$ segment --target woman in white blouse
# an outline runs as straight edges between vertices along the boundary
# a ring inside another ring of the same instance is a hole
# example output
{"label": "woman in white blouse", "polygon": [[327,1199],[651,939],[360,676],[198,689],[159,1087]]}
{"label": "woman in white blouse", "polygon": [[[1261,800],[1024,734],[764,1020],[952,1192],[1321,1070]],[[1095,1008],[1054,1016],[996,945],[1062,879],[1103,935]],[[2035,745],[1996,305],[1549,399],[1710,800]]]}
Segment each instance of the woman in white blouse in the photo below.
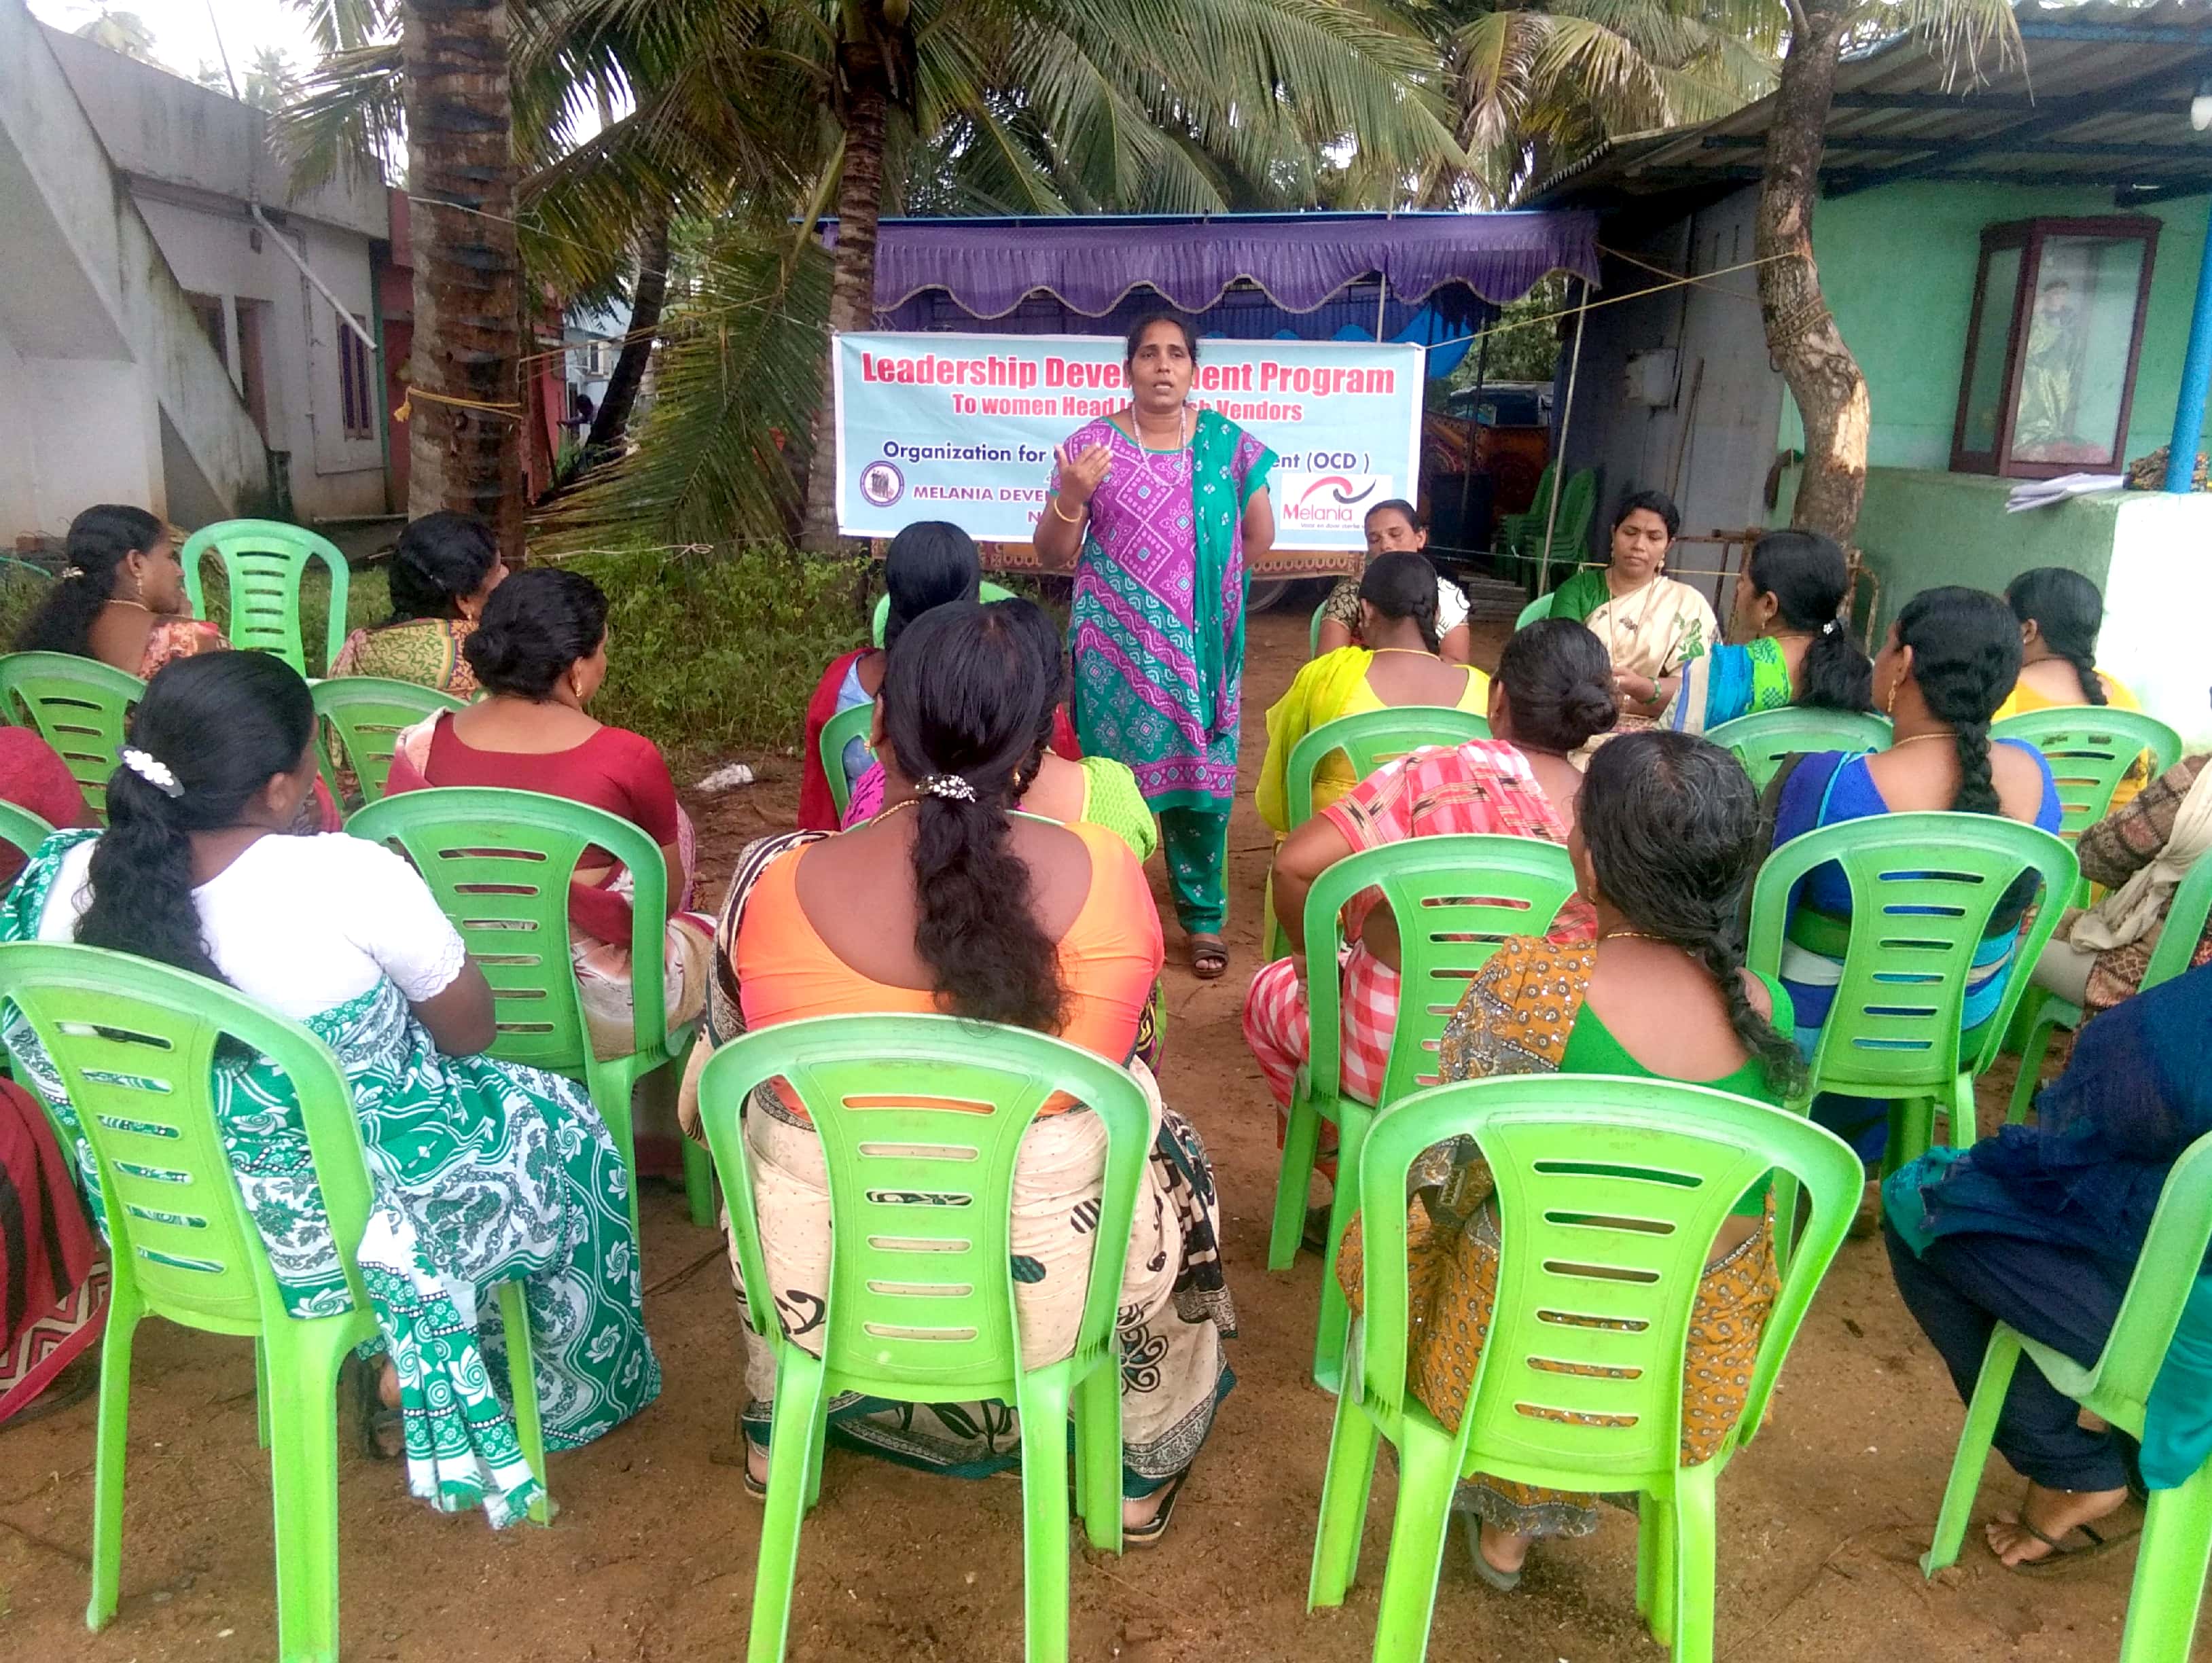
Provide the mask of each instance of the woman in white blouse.
{"label": "woman in white blouse", "polygon": [[[152,678],[109,786],[110,830],[59,832],[39,848],[0,909],[0,939],[76,940],[159,961],[222,981],[318,1035],[345,1068],[368,1157],[374,1205],[356,1257],[388,1350],[381,1381],[363,1372],[363,1410],[404,1405],[403,1441],[411,1490],[449,1512],[483,1502],[495,1524],[521,1514],[537,1493],[510,1417],[489,1387],[504,1363],[496,1283],[526,1280],[536,1379],[548,1448],[573,1448],[613,1428],[657,1397],[659,1371],[646,1336],[623,1161],[581,1090],[559,1077],[481,1057],[494,1035],[490,990],[427,887],[404,860],[381,847],[339,835],[287,835],[316,778],[308,689],[279,659],[240,652],[179,660]],[[291,1085],[264,1059],[239,1056],[217,1065],[216,1114],[288,1308],[301,1315],[344,1308],[347,1296]],[[18,1012],[0,1034],[68,1131],[88,1202],[101,1216],[95,1168],[56,1072]]]}

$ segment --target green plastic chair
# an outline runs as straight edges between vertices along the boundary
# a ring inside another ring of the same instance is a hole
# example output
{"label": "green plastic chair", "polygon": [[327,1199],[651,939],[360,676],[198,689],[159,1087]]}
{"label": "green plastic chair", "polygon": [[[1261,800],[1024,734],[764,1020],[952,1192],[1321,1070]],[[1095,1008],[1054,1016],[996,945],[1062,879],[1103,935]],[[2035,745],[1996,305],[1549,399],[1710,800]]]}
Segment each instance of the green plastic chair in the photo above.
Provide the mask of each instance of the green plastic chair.
{"label": "green plastic chair", "polygon": [[[2212,912],[2212,858],[2199,858],[2172,894],[2159,938],[2151,953],[2138,992],[2146,992],[2186,970]],[[2043,988],[2031,986],[2019,1007],[2014,1027],[2024,1035],[2018,1076],[2007,1114],[2010,1123],[2022,1123],[2040,1085],[2040,1072],[2055,1028],[2078,1029],[2083,1019],[2080,1006]]]}
{"label": "green plastic chair", "polygon": [[[131,1372],[135,1329],[147,1314],[204,1332],[254,1339],[262,1446],[269,1450],[274,1503],[280,1656],[284,1660],[335,1660],[338,1651],[337,1374],[346,1353],[380,1332],[353,1255],[371,1205],[370,1181],[349,1088],[337,1059],[314,1035],[219,984],[137,956],[73,944],[23,943],[0,946],[0,997],[21,1009],[52,1060],[95,1158],[111,1247],[112,1280],[100,1362],[88,1627],[97,1631],[112,1621],[118,1605]],[[352,1306],[347,1312],[308,1319],[288,1314],[261,1237],[228,1162],[209,1084],[219,1041],[227,1035],[274,1062],[294,1083]],[[522,1285],[511,1280],[499,1285],[518,1435],[532,1473],[544,1482],[544,1452]]]}
{"label": "green plastic chair", "polygon": [[1495,519],[1492,539],[1494,554],[1499,557],[1501,566],[1516,565],[1527,550],[1526,546],[1534,537],[1540,536],[1544,517],[1548,509],[1557,464],[1548,460],[1541,470],[1529,509],[1499,513]]}
{"label": "green plastic chair", "polygon": [[1348,1310],[1334,1277],[1337,1247],[1356,1199],[1363,1142],[1381,1112],[1433,1080],[1440,1038],[1468,983],[1507,936],[1542,934],[1576,888],[1571,862],[1565,847],[1532,838],[1484,835],[1418,837],[1356,853],[1328,868],[1309,892],[1304,910],[1309,966],[1334,967],[1345,945],[1341,910],[1368,888],[1378,889],[1398,920],[1401,938],[1401,1002],[1379,1104],[1366,1105],[1341,1090],[1341,986],[1334,973],[1309,976],[1310,1061],[1295,1075],[1269,1241],[1268,1268],[1278,1272],[1291,1265],[1303,1234],[1308,1192],[1324,1120],[1338,1127],[1337,1168],[1324,1262],[1314,1363],[1316,1381],[1334,1391],[1340,1378]]}
{"label": "green plastic chair", "polygon": [[[1943,1497],[1932,1545],[1919,1563],[1929,1577],[1956,1562],[2009,1384],[2022,1351],[2053,1387],[2120,1430],[2141,1441],[2150,1393],[2212,1239],[2212,1134],[2197,1139],[2171,1170],[2112,1332],[2094,1366],[2088,1368],[1999,1322],[1990,1336]],[[2178,1487],[2150,1492],[2118,1657],[2120,1663],[2188,1663],[2212,1549],[2212,1460]]]}
{"label": "green plastic chair", "polygon": [[1515,626],[1516,633],[1534,622],[1550,616],[1554,598],[1548,593],[1530,600],[1518,614]]}
{"label": "green plastic chair", "polygon": [[[1341,717],[1309,731],[1294,746],[1285,767],[1289,830],[1295,830],[1313,816],[1313,777],[1322,761],[1337,750],[1347,756],[1356,778],[1363,780],[1384,765],[1424,746],[1455,745],[1469,739],[1492,737],[1486,717],[1452,707],[1401,706]],[[1289,952],[1287,940],[1273,912],[1271,871],[1263,896],[1267,927],[1265,953],[1270,962]]]}
{"label": "green plastic chair", "polygon": [[[1056,1663],[1067,1657],[1068,1448],[1076,1449],[1076,1495],[1090,1543],[1104,1552],[1121,1550],[1121,1363],[1114,1322],[1135,1199],[1149,1144],[1146,1101],[1127,1072],[1073,1045],[1024,1030],[937,1016],[839,1016],[793,1022],[742,1035],[715,1053],[700,1077],[701,1113],[723,1183],[751,1327],[774,1346],[777,1362],[769,1486],[750,1620],[748,1663],[777,1663],[784,1653],[802,1515],[818,1499],[828,1400],[848,1391],[896,1401],[1004,1400],[1020,1411],[1027,1658]],[[1010,1239],[1014,1166],[1023,1136],[1046,1101],[1064,1091],[1089,1107],[1109,1136],[1087,1293],[1072,1356],[1030,1371],[1022,1368]],[[788,1083],[819,1132],[830,1193],[831,1260],[818,1356],[787,1336],[768,1276],[740,1114],[752,1087],[779,1077]]]}
{"label": "green plastic chair", "polygon": [[[1863,1183],[1859,1161],[1832,1133],[1788,1113],[1705,1087],[1642,1078],[1559,1075],[1498,1077],[1439,1087],[1401,1102],[1370,1132],[1359,1180],[1364,1309],[1333,1429],[1309,1590],[1309,1607],[1340,1605],[1356,1572],[1379,1436],[1398,1450],[1398,1492],[1373,1654],[1379,1663],[1411,1663],[1425,1655],[1455,1481],[1475,1472],[1579,1492],[1639,1494],[1638,1609],[1677,1663],[1711,1663],[1715,1597],[1716,1485],[1723,1467],[1757,1428],[1799,1323],[1853,1216]],[[1503,1245],[1494,1314],[1458,1431],[1449,1432],[1407,1392],[1407,1186],[1409,1169],[1428,1147],[1460,1136],[1475,1138],[1496,1176]],[[1698,1466],[1679,1466],[1680,1403],[1687,1330],[1707,1252],[1735,1200],[1768,1171],[1790,1172],[1811,1196],[1811,1217],[1765,1323],[1741,1417],[1718,1453]],[[1605,1417],[1605,1424],[1575,1423],[1532,1412],[1534,1407]]]}
{"label": "green plastic chair", "polygon": [[[636,1081],[664,1065],[681,1077],[694,1029],[669,1027],[665,1017],[664,954],[667,872],[659,848],[641,827],[597,808],[539,793],[483,787],[447,787],[389,794],[356,811],[346,823],[350,835],[398,846],[428,884],[491,985],[497,1035],[489,1054],[498,1059],[540,1068],[584,1083],[625,1162],[633,1234],[638,1236],[640,1209],[631,1100]],[[604,851],[629,870],[634,881],[631,984],[635,1007],[634,1050],[604,1061],[593,1055],[570,954],[569,876],[593,849]],[[692,1223],[704,1228],[714,1222],[712,1170],[705,1152],[685,1137],[681,1141],[686,1197]]]}
{"label": "green plastic chair", "polygon": [[56,829],[40,816],[15,804],[0,799],[0,840],[21,853],[27,859]]}
{"label": "green plastic chair", "polygon": [[106,821],[106,786],[126,737],[129,714],[145,692],[145,683],[98,660],[64,653],[38,652],[0,655],[0,707],[13,725],[32,726],[60,755],[102,825]]}
{"label": "green plastic chair", "polygon": [[336,765],[342,760],[352,768],[364,802],[375,802],[383,797],[399,733],[437,713],[465,709],[467,702],[441,691],[409,682],[372,677],[347,677],[318,681],[310,687],[319,722],[317,732],[318,759],[321,774],[334,802],[343,802]]}
{"label": "green plastic chair", "polygon": [[1763,792],[1790,756],[1837,750],[1860,752],[1887,750],[1893,739],[1892,724],[1876,714],[1793,706],[1749,714],[1715,725],[1704,736],[1712,743],[1731,750],[1745,768],[1755,788]]}
{"label": "green plastic chair", "polygon": [[[1869,816],[1816,829],[1782,845],[1767,858],[1754,885],[1747,959],[1752,968],[1778,976],[1791,891],[1814,869],[1833,860],[1843,865],[1852,899],[1851,924],[1840,982],[1811,1064],[1808,1092],[1829,1091],[1891,1103],[1885,1173],[1916,1157],[1930,1146],[1936,1112],[1947,1114],[1952,1146],[1967,1148],[1976,1137],[1972,1078],[1988,1067],[2060,913],[2054,898],[2069,895],[2079,871],[2071,849],[2053,834],[1994,815],[1913,811]],[[1975,1053],[1964,1055],[1961,1026],[1968,972],[1990,919],[2009,883],[2024,870],[2038,873],[2043,887],[2030,924],[2019,934],[2000,1007],[1981,1027]]]}
{"label": "green plastic chair", "polygon": [[[1529,510],[1501,517],[1496,543],[1507,558],[1500,567],[1528,577],[1541,572],[1545,566],[1571,567],[1583,561],[1596,501],[1596,475],[1593,469],[1571,471],[1560,490],[1559,509],[1547,544],[1545,535],[1553,478],[1553,466],[1547,464]],[[1548,562],[1543,551],[1551,550]]]}
{"label": "green plastic chair", "polygon": [[[872,615],[872,645],[879,649],[884,646],[890,612],[890,598],[887,593],[878,598]],[[1014,592],[985,579],[980,585],[979,599],[982,604],[990,604],[1016,598]]]}
{"label": "green plastic chair", "polygon": [[1323,602],[1316,608],[1310,618],[1309,637],[1309,659],[1317,657],[1320,651],[1319,640],[1322,628],[1326,620],[1327,601],[1325,598]]}
{"label": "green plastic chair", "polygon": [[303,527],[273,520],[243,519],[216,522],[190,536],[180,552],[187,594],[196,616],[207,616],[201,571],[201,557],[211,549],[220,555],[229,592],[228,638],[234,647],[274,652],[303,676],[307,675],[301,613],[301,585],[312,561],[320,560],[331,571],[331,589],[324,668],[335,664],[345,638],[350,567],[343,553],[327,539]]}
{"label": "green plastic chair", "polygon": [[[2041,751],[2052,771],[2063,810],[2060,834],[2069,844],[2109,812],[2113,795],[2129,771],[2146,752],[2153,757],[2152,778],[2179,760],[2180,737],[2168,725],[2142,713],[2098,707],[2052,707],[2005,719],[1991,725],[1990,737],[2025,741]],[[2088,885],[2080,881],[2073,904],[2087,903]]]}
{"label": "green plastic chair", "polygon": [[820,731],[818,752],[841,822],[850,799],[853,785],[845,774],[842,755],[847,744],[856,737],[866,744],[872,728],[874,705],[872,701],[850,707],[829,719]]}

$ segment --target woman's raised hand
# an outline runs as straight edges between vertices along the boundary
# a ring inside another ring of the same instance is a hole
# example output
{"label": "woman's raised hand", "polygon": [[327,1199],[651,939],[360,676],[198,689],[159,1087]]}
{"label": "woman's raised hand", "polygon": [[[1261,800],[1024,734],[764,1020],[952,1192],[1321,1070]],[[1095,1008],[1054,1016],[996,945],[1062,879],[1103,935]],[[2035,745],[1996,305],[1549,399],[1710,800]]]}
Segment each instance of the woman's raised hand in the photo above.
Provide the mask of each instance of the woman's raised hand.
{"label": "woman's raised hand", "polygon": [[1054,454],[1059,470],[1056,495],[1064,505],[1079,507],[1087,504],[1110,469],[1111,453],[1104,445],[1094,444],[1072,458],[1065,446],[1056,447]]}

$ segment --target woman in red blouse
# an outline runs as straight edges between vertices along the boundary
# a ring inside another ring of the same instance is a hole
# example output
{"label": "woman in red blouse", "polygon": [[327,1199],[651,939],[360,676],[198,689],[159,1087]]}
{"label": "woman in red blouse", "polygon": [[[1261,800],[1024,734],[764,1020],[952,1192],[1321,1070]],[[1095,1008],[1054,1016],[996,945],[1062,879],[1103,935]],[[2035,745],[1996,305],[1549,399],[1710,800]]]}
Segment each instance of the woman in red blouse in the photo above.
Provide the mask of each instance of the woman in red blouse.
{"label": "woman in red blouse", "polygon": [[[640,734],[599,724],[585,709],[607,675],[607,600],[594,581],[573,571],[541,567],[514,574],[491,593],[463,650],[485,696],[463,711],[439,714],[401,735],[387,786],[389,792],[431,786],[486,786],[532,791],[596,806],[637,824],[659,846],[669,878],[665,952],[667,1013],[672,1023],[689,1022],[702,1010],[714,921],[686,911],[695,849],[691,827],[678,802],[669,769],[653,743]],[[572,948],[595,1049],[603,1056],[623,1055],[634,1046],[630,979],[633,881],[629,872],[600,851],[591,851],[575,871],[571,892]]]}

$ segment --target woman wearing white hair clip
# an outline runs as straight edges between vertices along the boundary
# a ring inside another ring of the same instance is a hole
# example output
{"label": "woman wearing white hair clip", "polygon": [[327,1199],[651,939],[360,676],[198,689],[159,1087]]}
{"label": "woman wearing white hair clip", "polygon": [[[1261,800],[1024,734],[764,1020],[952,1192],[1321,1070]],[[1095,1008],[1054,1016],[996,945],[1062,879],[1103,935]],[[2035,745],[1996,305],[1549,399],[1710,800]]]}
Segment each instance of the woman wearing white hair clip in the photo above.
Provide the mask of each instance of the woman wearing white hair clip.
{"label": "woman wearing white hair clip", "polygon": [[[612,1429],[658,1396],[659,1369],[645,1333],[622,1157],[580,1089],[556,1077],[480,1056],[494,1038],[490,991],[422,878],[388,849],[343,835],[287,835],[317,778],[307,686],[280,659],[228,652],[173,664],[150,682],[108,787],[109,830],[58,832],[38,850],[0,908],[0,940],[76,941],[136,955],[220,980],[315,1033],[344,1066],[369,1158],[373,1209],[356,1255],[391,1362],[352,1372],[363,1438],[374,1455],[405,1454],[410,1490],[447,1512],[482,1503],[495,1525],[521,1514],[538,1493],[507,1411],[493,1393],[482,1346],[502,1344],[495,1283],[525,1280],[546,1447],[571,1449]],[[279,1291],[295,1314],[314,1314],[346,1293],[290,1082],[258,1059],[218,1065],[214,1103],[247,1206],[267,1237]],[[95,1167],[61,1082],[29,1027],[12,1009],[0,1038],[53,1110],[95,1215],[100,1205]]]}
{"label": "woman wearing white hair clip", "polygon": [[[1140,863],[1123,838],[1100,826],[1010,813],[1039,770],[1060,668],[1032,649],[1020,602],[944,604],[916,617],[890,650],[873,742],[885,774],[885,805],[871,821],[834,836],[805,831],[762,841],[741,854],[718,931],[707,1050],[746,1029],[831,1013],[946,1013],[1048,1032],[1129,1068],[1157,1103],[1152,1074],[1131,1055],[1164,953],[1159,920]],[[1218,1258],[1218,1203],[1205,1147],[1186,1120],[1160,1108],[1118,1304],[1122,1344],[1151,1365],[1124,1373],[1124,1539],[1139,1545],[1158,1540],[1228,1381],[1222,1345],[1235,1320]],[[1098,1198],[1105,1149],[1100,1123],[1079,1103],[1060,1102],[1042,1110],[1021,1147],[1013,1241],[1025,1360],[1033,1368],[1069,1355],[1087,1286],[1089,1251],[1079,1217]],[[756,1090],[744,1116],[766,1254],[780,1306],[826,1296],[830,1219],[821,1143],[801,1106],[773,1084]],[[829,1417],[847,1441],[944,1472],[978,1477],[1016,1464],[1021,1445],[1012,1409],[1001,1404],[888,1405],[833,1402]],[[764,1495],[775,1367],[767,1344],[748,1332],[747,1490]],[[819,1330],[793,1336],[799,1345],[819,1345]]]}

